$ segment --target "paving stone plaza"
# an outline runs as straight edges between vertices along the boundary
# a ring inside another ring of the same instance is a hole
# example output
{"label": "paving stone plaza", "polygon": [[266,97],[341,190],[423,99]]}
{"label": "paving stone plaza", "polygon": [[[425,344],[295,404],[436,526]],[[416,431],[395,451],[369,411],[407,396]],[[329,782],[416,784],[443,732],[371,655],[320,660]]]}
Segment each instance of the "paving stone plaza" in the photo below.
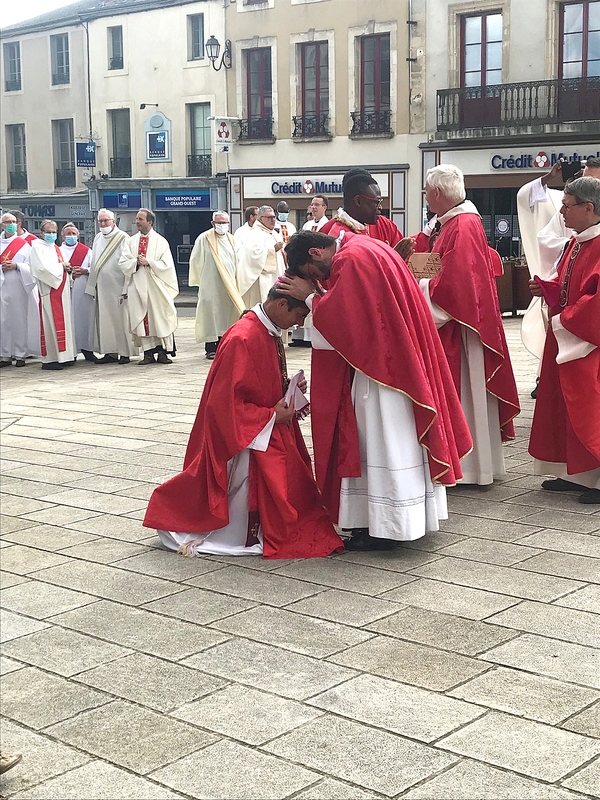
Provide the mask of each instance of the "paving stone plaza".
{"label": "paving stone plaza", "polygon": [[[391,552],[351,553],[320,560],[264,561],[258,558],[185,558],[162,550],[154,532],[140,525],[153,486],[178,472],[209,364],[193,340],[193,317],[182,317],[177,335],[180,352],[172,366],[96,366],[80,361],[71,369],[49,374],[37,364],[2,370],[2,749],[23,752],[23,761],[0,779],[1,797],[88,800],[284,800],[384,800],[581,800],[600,796],[600,507],[577,504],[575,495],[540,492],[526,445],[534,402],[529,397],[537,364],[521,347],[518,320],[504,320],[523,406],[515,442],[506,447],[508,479],[487,489],[460,487],[448,492],[451,514],[442,531]],[[310,366],[307,350],[288,349],[289,370]]]}

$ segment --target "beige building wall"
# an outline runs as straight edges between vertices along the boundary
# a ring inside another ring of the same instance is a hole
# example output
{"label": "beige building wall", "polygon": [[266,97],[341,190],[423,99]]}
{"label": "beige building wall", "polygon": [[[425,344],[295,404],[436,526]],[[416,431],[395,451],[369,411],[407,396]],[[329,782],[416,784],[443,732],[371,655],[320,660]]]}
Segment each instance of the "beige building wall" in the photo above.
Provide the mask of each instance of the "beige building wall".
{"label": "beige building wall", "polygon": [[[5,92],[4,57],[1,58],[1,117],[2,131],[0,192],[6,193],[8,188],[6,130],[6,125],[25,124],[28,188],[29,193],[47,194],[57,192],[73,192],[73,188],[55,189],[54,159],[52,131],[52,121],[58,119],[73,119],[74,140],[87,141],[89,132],[87,108],[85,45],[85,33],[82,27],[58,27],[47,31],[2,39],[2,45],[14,41],[20,41],[22,87],[20,91]],[[69,33],[70,82],[66,84],[52,85],[50,35]],[[83,170],[76,169],[77,188],[83,189]]]}
{"label": "beige building wall", "polygon": [[[90,23],[90,55],[92,67],[93,127],[98,142],[97,172],[110,174],[109,166],[112,148],[109,111],[125,107],[130,110],[132,174],[135,178],[156,179],[187,176],[187,156],[190,152],[190,125],[187,106],[194,103],[210,103],[212,115],[226,115],[225,70],[215,71],[207,57],[197,61],[188,61],[188,16],[198,14],[204,14],[204,41],[213,33],[222,44],[224,40],[224,24],[222,4],[217,0],[97,19]],[[146,163],[144,125],[157,110],[171,121],[172,145],[172,162]],[[107,28],[123,26],[124,65],[122,70],[109,70]],[[226,172],[226,156],[213,154],[213,172]],[[142,103],[148,104],[148,108],[140,109]]]}

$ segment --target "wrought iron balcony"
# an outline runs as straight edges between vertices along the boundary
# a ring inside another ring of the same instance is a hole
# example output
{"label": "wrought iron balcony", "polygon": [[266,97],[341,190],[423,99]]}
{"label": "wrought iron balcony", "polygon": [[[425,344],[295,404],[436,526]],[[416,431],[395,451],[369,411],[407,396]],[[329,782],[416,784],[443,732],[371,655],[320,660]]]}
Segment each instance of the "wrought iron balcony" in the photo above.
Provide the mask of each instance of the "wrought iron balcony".
{"label": "wrought iron balcony", "polygon": [[76,173],[74,168],[72,169],[55,169],[55,184],[56,188],[76,187]]}
{"label": "wrought iron balcony", "polygon": [[60,71],[57,73],[53,73],[52,78],[52,85],[70,84],[70,70],[65,71]]}
{"label": "wrought iron balcony", "polygon": [[329,137],[328,123],[329,119],[328,114],[307,114],[300,116],[293,116],[292,119],[294,127],[292,134],[292,138],[315,137]]}
{"label": "wrought iron balcony", "polygon": [[10,79],[5,79],[5,91],[8,92],[17,91],[21,90],[22,86],[20,77],[16,78]]}
{"label": "wrought iron balcony", "polygon": [[273,118],[253,118],[240,120],[240,129],[239,140],[245,141],[250,140],[273,140]]}
{"label": "wrought iron balcony", "polygon": [[131,158],[129,157],[110,158],[110,172],[112,178],[129,178],[132,176],[131,167]]}
{"label": "wrought iron balcony", "polygon": [[21,172],[9,172],[9,189],[15,191],[23,191],[27,190],[28,186],[27,177],[27,172],[23,171]]}
{"label": "wrought iron balcony", "polygon": [[123,69],[124,65],[123,57],[121,56],[111,57],[109,63],[109,70],[119,70]]}
{"label": "wrought iron balcony", "polygon": [[600,77],[541,81],[506,84],[483,87],[467,87],[437,91],[437,131],[457,131],[473,128],[494,128],[554,124],[566,122],[593,122],[600,119]]}
{"label": "wrought iron balcony", "polygon": [[381,110],[377,111],[373,111],[351,112],[352,127],[350,133],[351,136],[358,136],[372,134],[387,134],[391,133],[391,112],[388,110]]}
{"label": "wrought iron balcony", "polygon": [[198,154],[194,155],[188,155],[188,176],[191,177],[208,176],[212,175],[212,160],[211,155]]}

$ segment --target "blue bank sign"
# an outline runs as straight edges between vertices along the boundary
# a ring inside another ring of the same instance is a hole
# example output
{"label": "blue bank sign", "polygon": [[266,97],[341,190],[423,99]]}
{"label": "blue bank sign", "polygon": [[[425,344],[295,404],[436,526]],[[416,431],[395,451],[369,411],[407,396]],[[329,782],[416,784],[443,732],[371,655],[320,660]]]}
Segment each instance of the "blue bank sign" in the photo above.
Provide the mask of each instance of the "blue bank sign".
{"label": "blue bank sign", "polygon": [[205,190],[184,192],[171,192],[157,191],[155,194],[155,205],[157,209],[166,208],[193,209],[210,209],[210,189]]}
{"label": "blue bank sign", "polygon": [[567,161],[583,161],[593,157],[600,157],[600,150],[586,149],[581,150],[561,151],[540,150],[536,152],[526,153],[512,153],[505,155],[500,153],[492,154],[490,164],[491,168],[496,171],[509,170],[523,170],[527,169],[538,170],[550,169],[558,160],[563,159]]}

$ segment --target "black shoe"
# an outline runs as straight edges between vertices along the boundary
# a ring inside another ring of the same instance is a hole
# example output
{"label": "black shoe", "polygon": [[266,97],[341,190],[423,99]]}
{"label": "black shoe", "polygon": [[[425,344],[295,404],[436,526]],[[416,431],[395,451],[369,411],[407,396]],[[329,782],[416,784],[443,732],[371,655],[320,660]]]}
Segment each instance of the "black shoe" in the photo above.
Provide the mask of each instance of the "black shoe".
{"label": "black shoe", "polygon": [[129,364],[130,362],[130,357],[124,356],[119,356],[118,361],[119,364]]}
{"label": "black shoe", "polygon": [[539,378],[537,378],[536,381],[536,385],[534,389],[532,390],[531,395],[530,395],[532,399],[537,399],[538,390],[539,384]]}
{"label": "black shoe", "polygon": [[26,363],[24,359],[16,359],[15,363],[15,367],[25,367],[26,365]]}
{"label": "black shoe", "polygon": [[85,360],[89,362],[96,363],[97,359],[93,352],[88,350],[81,350],[82,355],[83,355]]}
{"label": "black shoe", "polygon": [[594,488],[585,490],[577,499],[577,502],[584,504],[600,504],[600,489],[592,489]]}
{"label": "black shoe", "polygon": [[96,358],[95,363],[98,364],[114,364],[118,363],[118,358],[116,354],[106,354],[101,358]]}
{"label": "black shoe", "polygon": [[162,351],[157,354],[157,360],[156,358],[157,363],[162,364],[171,364],[173,363],[171,359],[170,359],[165,351]]}
{"label": "black shoe", "polygon": [[62,366],[67,367],[71,367],[75,365],[76,361],[76,359],[73,359],[73,360],[62,362]]}
{"label": "black shoe", "polygon": [[206,359],[211,360],[212,360],[215,358],[216,352],[206,352],[205,355]]}
{"label": "black shoe", "polygon": [[12,361],[10,360],[4,360],[0,361],[0,368],[4,367],[8,367],[12,365]]}
{"label": "black shoe", "polygon": [[312,345],[311,341],[299,340],[292,340],[288,346],[291,347],[301,347],[308,348],[312,347]]}
{"label": "black shoe", "polygon": [[555,478],[542,481],[541,488],[544,490],[554,492],[574,492],[588,489],[585,486],[559,478]]}
{"label": "black shoe", "polygon": [[51,370],[53,371],[62,370],[64,365],[58,362],[48,362],[42,364],[42,370]]}

